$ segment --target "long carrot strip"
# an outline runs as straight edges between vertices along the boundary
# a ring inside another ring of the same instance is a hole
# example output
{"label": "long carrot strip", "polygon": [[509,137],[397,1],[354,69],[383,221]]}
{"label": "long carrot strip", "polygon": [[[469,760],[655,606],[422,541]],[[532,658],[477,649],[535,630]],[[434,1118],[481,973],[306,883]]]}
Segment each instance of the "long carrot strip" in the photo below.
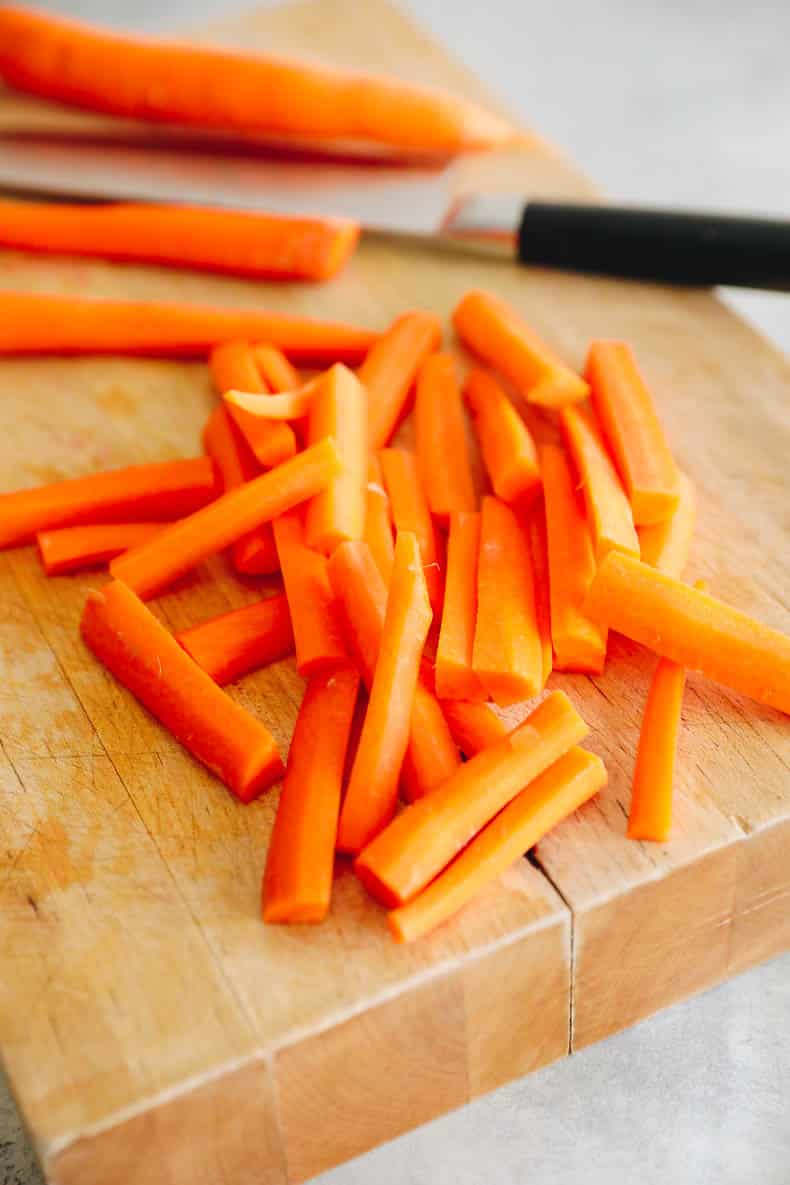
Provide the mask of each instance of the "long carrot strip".
{"label": "long carrot strip", "polygon": [[597,562],[601,561],[610,550],[617,549],[633,555],[639,556],[639,542],[634,525],[630,504],[618,476],[595,427],[577,408],[565,408],[561,414],[561,423],[566,446],[573,459],[586,506],[588,520],[591,527]]}
{"label": "long carrot strip", "polygon": [[467,376],[464,389],[465,398],[473,414],[476,433],[487,472],[496,496],[507,502],[524,502],[539,492],[541,479],[535,443],[527,426],[508,397],[494,378],[481,369],[473,369]]}
{"label": "long carrot strip", "polygon": [[341,622],[335,607],[335,597],[328,577],[326,557],[307,547],[301,510],[296,508],[274,519],[273,528],[289,607],[295,642],[297,672],[306,677],[351,664],[343,639]]}
{"label": "long carrot strip", "polygon": [[490,366],[506,377],[529,402],[546,406],[560,406],[582,400],[590,394],[587,383],[560,360],[510,306],[489,292],[473,290],[466,293],[453,312],[453,321],[456,331],[464,344]]}
{"label": "long carrot strip", "polygon": [[431,512],[441,524],[446,525],[452,512],[458,511],[474,512],[477,501],[471,469],[462,401],[456,373],[455,360],[449,354],[434,354],[427,358],[419,372],[415,405],[415,433],[417,462],[421,480]]}
{"label": "long carrot strip", "polygon": [[210,556],[224,549],[265,522],[273,519],[312,496],[327,485],[339,470],[341,462],[333,441],[327,439],[241,487],[226,493],[209,506],[169,527],[153,540],[130,551],[112,562],[111,572],[144,598],[151,596]]}
{"label": "long carrot strip", "polygon": [[389,499],[383,484],[383,476],[379,459],[374,453],[368,457],[364,539],[370,548],[379,570],[386,584],[389,582],[394,556],[394,542],[392,518]]}
{"label": "long carrot strip", "polygon": [[596,622],[620,632],[659,655],[790,715],[790,637],[761,623],[699,589],[692,588],[638,560],[620,553],[611,553],[596,572],[584,609]]}
{"label": "long carrot strip", "polygon": [[[287,424],[270,423],[251,414],[248,408],[229,402],[228,411],[244,437],[258,462],[265,467],[272,467],[294,455],[296,451],[296,439],[292,428]],[[215,347],[210,356],[210,367],[213,381],[218,394],[222,396],[234,388],[240,388],[245,391],[263,394],[268,391],[268,386],[260,375],[252,349],[246,342],[230,341]]]}
{"label": "long carrot strip", "polygon": [[502,739],[508,730],[489,704],[447,700],[441,702],[441,708],[455,743],[467,758],[471,758],[482,750]]}
{"label": "long carrot strip", "polygon": [[163,529],[163,525],[156,523],[124,523],[76,526],[38,532],[36,539],[45,573],[50,577],[106,563],[130,548],[150,538]]}
{"label": "long carrot strip", "polygon": [[123,354],[177,357],[204,357],[217,345],[233,339],[270,341],[298,362],[342,361],[357,364],[377,339],[377,334],[353,326],[316,320],[289,314],[172,302],[107,300],[73,296],[0,292],[0,354]]}
{"label": "long carrot strip", "polygon": [[354,250],[360,229],[354,221],[291,217],[275,214],[194,207],[159,206],[152,204],[74,204],[2,200],[0,204],[0,245],[28,250],[180,266],[260,278],[326,280],[339,271]]}
{"label": "long carrot strip", "polygon": [[478,574],[477,615],[473,647],[473,668],[486,692],[501,707],[535,696],[543,686],[543,649],[537,622],[533,570],[527,539],[512,509],[498,499],[485,497],[482,504]]}
{"label": "long carrot strip", "polygon": [[607,774],[601,758],[576,746],[531,782],[482,830],[440,876],[411,901],[388,914],[388,924],[397,942],[410,942],[432,930],[454,914],[484,887],[503,873],[550,830],[584,804],[606,784]]}
{"label": "long carrot strip", "polygon": [[677,509],[673,515],[659,523],[640,527],[638,531],[641,560],[669,575],[679,578],[683,575],[688,560],[695,527],[697,498],[695,486],[686,474],[681,472],[679,476],[679,500]]}
{"label": "long carrot strip", "polygon": [[330,903],[335,849],[344,767],[359,686],[359,675],[353,670],[314,675],[309,681],[297,718],[267,857],[262,889],[264,921],[268,923],[316,923],[325,919]]}
{"label": "long carrot strip", "polygon": [[453,737],[443,710],[433,691],[421,678],[416,688],[412,712],[410,740],[403,764],[401,775],[401,786],[406,801],[412,802],[429,794],[446,780],[460,764],[459,748]]}
{"label": "long carrot strip", "polygon": [[170,520],[189,514],[211,502],[218,493],[216,472],[212,461],[206,456],[194,459],[151,463],[109,471],[0,495],[0,548],[20,545],[32,540],[39,531],[68,526],[101,523]]}
{"label": "long carrot strip", "polygon": [[86,601],[81,628],[84,641],[112,673],[161,721],[190,753],[220,777],[238,798],[247,803],[280,778],[283,769],[274,739],[264,725],[229,698],[190,657],[127,585],[115,580],[100,591],[91,592]]}
{"label": "long carrot strip", "polygon": [[458,512],[451,515],[447,555],[447,572],[444,602],[435,665],[435,683],[437,695],[442,699],[476,700],[485,699],[486,694],[477,675],[472,668],[474,636],[477,613],[477,589],[478,555],[480,539],[480,514]]}
{"label": "long carrot strip", "polygon": [[661,521],[672,516],[677,508],[679,495],[679,473],[666,439],[649,391],[639,370],[630,346],[621,342],[597,341],[591,345],[587,360],[586,375],[591,389],[593,401],[604,435],[616,461],[631,503],[635,523],[640,526]]}
{"label": "long carrot strip", "polygon": [[542,656],[542,685],[544,688],[553,670],[553,651],[551,627],[550,576],[545,502],[544,498],[540,497],[532,502],[522,520],[528,542],[532,564],[536,623],[540,640]]}
{"label": "long carrot strip", "polygon": [[438,617],[441,613],[443,598],[443,573],[439,555],[439,542],[422,486],[414,453],[404,449],[388,448],[380,451],[379,455],[386,489],[389,496],[393,519],[397,532],[406,531],[414,533],[417,537],[420,547],[429,595],[434,613]]}
{"label": "long carrot strip", "polygon": [[592,621],[584,611],[585,598],[596,572],[596,566],[591,535],[580,497],[575,488],[569,460],[563,449],[556,445],[546,444],[539,449],[543,479],[548,548],[551,630],[555,666],[559,670],[601,673],[606,660],[607,632]]}
{"label": "long carrot strip", "polygon": [[686,674],[684,667],[661,657],[656,665],[644,710],[633,777],[631,802],[627,831],[629,838],[666,843],[671,827],[674,768]]}
{"label": "long carrot strip", "polygon": [[364,531],[367,476],[367,398],[364,389],[355,375],[342,365],[335,365],[322,376],[311,405],[309,427],[309,443],[314,445],[327,437],[334,438],[342,463],[342,469],[308,505],[306,518],[306,538],[310,546],[329,555],[340,542],[362,538]]}
{"label": "long carrot strip", "polygon": [[510,734],[465,763],[442,785],[425,798],[407,808],[363,850],[354,867],[368,890],[387,905],[401,905],[418,894],[495,815],[523,788],[584,738],[588,728],[563,692],[553,692]]}
{"label": "long carrot strip", "polygon": [[177,635],[177,641],[202,669],[219,685],[230,683],[253,671],[269,665],[293,652],[294,640],[287,600],[283,594],[278,594],[206,621]]}
{"label": "long carrot strip", "polygon": [[408,744],[411,718],[423,647],[432,618],[417,539],[410,532],[400,532],[395,545],[395,555],[380,646],[363,727],[339,821],[337,845],[341,851],[358,852],[382,830],[394,814],[401,768]]}
{"label": "long carrot strip", "polygon": [[274,346],[265,343],[252,346],[253,353],[258,371],[270,390],[276,393],[284,393],[296,389],[302,385],[302,379],[298,372],[281,351]]}
{"label": "long carrot strip", "polygon": [[407,410],[407,401],[418,372],[424,360],[439,347],[442,333],[441,322],[437,316],[422,312],[410,312],[399,317],[371,348],[358,372],[358,376],[369,395],[369,448],[375,451],[388,443],[398,423]]}

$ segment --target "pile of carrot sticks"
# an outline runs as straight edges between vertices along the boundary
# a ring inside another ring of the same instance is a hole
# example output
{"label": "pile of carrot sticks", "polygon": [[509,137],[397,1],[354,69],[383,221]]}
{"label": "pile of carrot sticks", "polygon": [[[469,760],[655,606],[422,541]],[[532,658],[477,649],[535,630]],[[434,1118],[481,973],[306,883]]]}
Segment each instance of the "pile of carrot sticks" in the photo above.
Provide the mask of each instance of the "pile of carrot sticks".
{"label": "pile of carrot sticks", "polygon": [[[282,787],[263,878],[263,917],[269,923],[320,922],[329,911],[336,854],[351,858],[363,886],[386,907],[394,938],[409,942],[437,927],[607,783],[603,761],[581,746],[589,729],[563,690],[544,691],[553,671],[604,675],[609,630],[618,631],[658,656],[635,761],[630,837],[664,843],[670,834],[675,754],[687,668],[790,714],[790,639],[682,580],[695,528],[695,487],[675,463],[647,385],[627,344],[593,341],[583,377],[559,359],[514,310],[487,291],[463,296],[452,315],[455,331],[472,362],[462,382],[457,354],[442,351],[442,322],[430,312],[405,312],[380,336],[354,326],[253,313],[240,323],[224,311],[149,305],[125,339],[123,306],[60,297],[61,319],[32,315],[49,298],[20,298],[16,317],[0,322],[0,348],[10,352],[111,349],[174,355],[205,352],[219,399],[204,428],[205,456],[128,468],[0,495],[0,547],[37,542],[45,571],[54,576],[109,562],[111,581],[88,594],[82,621],[83,640],[120,682],[245,804],[280,780]],[[279,576],[278,592],[173,637],[146,604],[217,552],[244,579]],[[223,691],[223,686],[291,655],[306,686],[285,766],[268,728]],[[499,709],[528,701],[521,723],[508,731]],[[392,440],[413,405],[412,426]]]}

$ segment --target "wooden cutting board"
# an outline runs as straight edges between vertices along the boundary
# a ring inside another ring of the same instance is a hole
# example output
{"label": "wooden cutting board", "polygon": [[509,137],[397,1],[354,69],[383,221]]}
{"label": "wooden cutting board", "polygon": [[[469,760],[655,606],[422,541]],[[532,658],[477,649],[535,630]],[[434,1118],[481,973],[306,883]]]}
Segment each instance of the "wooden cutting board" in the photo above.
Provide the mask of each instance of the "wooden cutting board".
{"label": "wooden cutting board", "polygon": [[[383,917],[347,871],[339,876],[330,920],[321,928],[266,928],[259,922],[259,883],[277,793],[243,809],[110,679],[80,644],[78,622],[85,594],[102,576],[44,580],[33,549],[0,553],[0,1046],[9,1077],[49,1178],[64,1185],[278,1185],[303,1179],[790,947],[790,725],[786,718],[692,677],[685,703],[674,836],[666,847],[629,842],[624,833],[635,741],[652,659],[617,638],[605,678],[556,677],[577,702],[610,769],[610,787],[449,925],[412,948],[398,948],[387,936]],[[700,522],[691,575],[776,627],[790,629],[788,531],[790,511],[790,368],[776,351],[708,294],[578,277],[365,242],[343,278],[324,288],[264,285],[140,267],[0,254],[1,288],[269,305],[383,326],[401,309],[419,304],[448,313],[466,287],[487,285],[513,301],[558,351],[579,366],[594,335],[631,340],[652,385],[677,456],[701,489]],[[0,361],[0,487],[11,488],[137,461],[193,454],[212,399],[206,366],[126,359]],[[229,42],[323,55],[346,65],[385,69],[483,98],[480,86],[383,0],[317,2],[259,13],[216,33]],[[587,182],[555,156],[496,157],[468,167],[478,182],[548,195],[590,193]],[[175,630],[257,597],[216,562],[156,606]],[[287,745],[302,688],[289,663],[281,663],[231,689]],[[0,101],[0,122],[13,113],[13,96]]]}

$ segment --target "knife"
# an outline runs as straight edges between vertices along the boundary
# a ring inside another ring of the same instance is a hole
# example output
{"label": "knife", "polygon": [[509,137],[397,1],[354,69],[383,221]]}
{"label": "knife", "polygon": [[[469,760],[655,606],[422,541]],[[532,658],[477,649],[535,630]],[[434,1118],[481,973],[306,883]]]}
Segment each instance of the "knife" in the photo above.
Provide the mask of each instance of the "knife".
{"label": "knife", "polygon": [[402,167],[376,163],[281,155],[235,154],[112,143],[12,136],[0,139],[0,187],[22,193],[95,200],[127,200],[199,205],[328,217],[352,217],[371,233],[402,236],[437,246],[508,253],[519,262],[574,271],[685,285],[721,285],[790,290],[790,221],[716,214],[525,199],[522,193],[458,193],[458,164]]}

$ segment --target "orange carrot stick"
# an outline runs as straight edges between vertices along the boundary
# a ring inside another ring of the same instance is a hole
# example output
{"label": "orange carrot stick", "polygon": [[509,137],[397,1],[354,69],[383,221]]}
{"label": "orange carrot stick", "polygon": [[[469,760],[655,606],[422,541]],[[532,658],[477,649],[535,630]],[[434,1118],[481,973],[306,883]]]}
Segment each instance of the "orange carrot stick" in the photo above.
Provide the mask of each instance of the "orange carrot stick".
{"label": "orange carrot stick", "polygon": [[525,501],[539,492],[541,479],[535,443],[527,426],[499,384],[483,370],[473,369],[466,378],[464,395],[474,417],[474,424],[484,463],[496,496],[507,502]]}
{"label": "orange carrot stick", "polygon": [[411,901],[388,914],[389,928],[398,942],[408,942],[417,939],[451,917],[484,887],[503,873],[539,841],[544,835],[585,803],[606,784],[607,774],[601,758],[576,746],[531,782],[482,830],[440,876]]}
{"label": "orange carrot stick", "polygon": [[671,828],[673,783],[676,752],[686,675],[685,668],[667,659],[660,658],[655,669],[644,711],[634,771],[627,833],[630,838],[664,843],[668,840]]}
{"label": "orange carrot stick", "polygon": [[394,557],[393,526],[389,499],[383,484],[383,476],[379,459],[375,454],[371,454],[368,459],[364,540],[370,548],[378,568],[386,585],[389,581]]}
{"label": "orange carrot stick", "polygon": [[679,476],[679,500],[677,509],[673,515],[659,523],[640,527],[638,531],[641,560],[669,575],[681,578],[688,560],[695,527],[697,498],[695,487],[686,474],[681,472]]}
{"label": "orange carrot stick", "polygon": [[416,688],[412,712],[410,740],[403,764],[401,776],[401,784],[405,801],[412,802],[430,793],[450,776],[460,763],[458,747],[453,738],[443,710],[432,689],[421,678]]}
{"label": "orange carrot stick", "polygon": [[270,390],[276,393],[284,393],[296,389],[302,385],[302,380],[299,373],[280,350],[270,344],[259,344],[252,347],[253,353],[258,371]]}
{"label": "orange carrot stick", "polygon": [[502,739],[508,730],[489,704],[450,700],[441,701],[441,708],[455,743],[467,758],[471,758],[482,750]]}
{"label": "orange carrot stick", "polygon": [[134,549],[112,562],[111,573],[145,598],[153,595],[211,555],[221,551],[265,522],[270,521],[315,494],[329,482],[339,470],[341,462],[333,441],[327,439],[241,487],[226,493],[211,505],[169,527],[153,540]]}
{"label": "orange carrot stick", "polygon": [[303,519],[300,509],[293,509],[274,520],[273,528],[289,607],[295,642],[297,672],[306,677],[351,664],[343,639],[341,622],[335,607],[335,597],[329,581],[326,557],[306,546]]}
{"label": "orange carrot stick", "polygon": [[415,534],[419,542],[430,600],[434,612],[438,617],[441,612],[443,597],[443,574],[439,559],[439,543],[422,486],[414,453],[401,449],[390,448],[381,450],[379,454],[386,489],[389,496],[396,532],[407,531]]}
{"label": "orange carrot stick", "polygon": [[587,360],[586,375],[591,388],[593,401],[606,440],[613,454],[631,503],[635,523],[640,526],[659,522],[673,515],[678,505],[679,493],[679,474],[649,392],[629,345],[619,342],[597,341],[591,345]]}
{"label": "orange carrot stick", "polygon": [[309,681],[296,723],[266,862],[263,884],[263,918],[266,923],[316,923],[325,919],[330,903],[335,849],[344,767],[359,686],[359,675],[354,671],[346,670],[315,675]]}
{"label": "orange carrot stick", "polygon": [[536,622],[541,645],[542,659],[542,684],[544,688],[553,670],[553,651],[551,630],[550,583],[545,500],[540,496],[528,509],[523,519],[523,524],[528,542],[532,564]]}
{"label": "orange carrot stick", "polygon": [[214,346],[233,339],[264,339],[284,350],[292,359],[309,362],[342,360],[352,365],[360,360],[377,339],[377,334],[351,326],[276,312],[236,309],[172,302],[103,300],[67,295],[0,292],[0,354],[124,354],[175,357],[205,357]]}
{"label": "orange carrot stick", "polygon": [[507,378],[529,402],[554,407],[583,400],[590,393],[587,383],[563,363],[508,304],[488,292],[473,290],[466,293],[453,313],[453,321],[457,334],[470,350]]}
{"label": "orange carrot stick", "polygon": [[386,826],[395,811],[399,778],[409,739],[410,724],[422,653],[432,618],[416,535],[400,531],[395,546],[395,555],[380,646],[365,719],[340,816],[336,846],[342,851],[358,852]]}
{"label": "orange carrot stick", "polygon": [[398,317],[386,332],[372,347],[359,370],[358,376],[369,395],[369,448],[375,451],[388,443],[398,423],[408,409],[407,401],[420,367],[425,359],[439,347],[442,333],[441,322],[436,315],[422,312],[410,312]]}
{"label": "orange carrot stick", "polygon": [[[287,424],[272,424],[253,415],[245,407],[230,403],[227,409],[244,437],[258,462],[265,467],[272,467],[294,455],[296,451],[296,439],[292,428]],[[268,387],[260,375],[252,349],[246,342],[230,341],[215,347],[210,356],[210,367],[213,381],[218,394],[222,396],[234,388],[263,394],[268,391]]]}
{"label": "orange carrot stick", "polygon": [[634,525],[631,508],[618,476],[595,426],[577,408],[565,408],[561,414],[561,423],[566,446],[573,460],[587,510],[587,517],[590,524],[597,561],[601,561],[610,550],[617,549],[633,555],[639,556],[639,542]]}
{"label": "orange carrot stick", "polygon": [[537,623],[533,569],[527,539],[513,511],[504,503],[492,497],[485,497],[482,505],[478,575],[478,604],[473,649],[473,668],[486,692],[502,707],[535,696],[543,686],[543,651]]}
{"label": "orange carrot stick", "polygon": [[367,474],[367,401],[364,389],[355,375],[342,365],[335,365],[321,377],[311,405],[309,427],[309,443],[314,445],[327,437],[334,438],[342,463],[342,469],[308,505],[306,517],[306,538],[310,546],[329,555],[340,542],[362,538],[364,532]]}
{"label": "orange carrot stick", "polygon": [[457,379],[455,360],[449,354],[434,354],[427,358],[419,371],[415,409],[416,456],[421,480],[431,512],[442,525],[447,523],[452,512],[459,511],[474,512],[477,502],[469,456],[462,399]]}
{"label": "orange carrot stick", "polygon": [[596,570],[591,534],[580,497],[575,488],[569,460],[563,449],[556,445],[546,444],[540,448],[540,459],[543,478],[548,546],[551,629],[555,666],[559,670],[601,673],[606,660],[607,632],[592,621],[584,611],[585,599]]}
{"label": "orange carrot stick", "polygon": [[283,594],[278,594],[211,619],[178,634],[176,640],[203,670],[218,684],[225,685],[291,654],[295,645],[287,601]]}
{"label": "orange carrot stick", "polygon": [[146,204],[74,204],[2,200],[0,204],[0,245],[19,249],[180,266],[259,278],[299,280],[327,280],[341,269],[354,250],[360,229],[354,221],[291,217],[275,214],[195,207]]}
{"label": "orange carrot stick", "polygon": [[216,471],[210,458],[203,457],[188,460],[168,461],[132,466],[0,495],[0,549],[30,542],[39,531],[73,525],[174,519],[190,514],[213,500],[218,493]]}
{"label": "orange carrot stick", "polygon": [[101,565],[151,537],[164,528],[160,523],[118,523],[68,527],[38,532],[36,538],[44,570],[49,577],[89,567]]}
{"label": "orange carrot stick", "polygon": [[435,683],[437,695],[442,699],[477,700],[486,699],[486,694],[477,675],[472,669],[473,649],[477,611],[478,552],[480,539],[480,514],[458,512],[451,515],[447,557],[447,573],[444,602],[435,666]]}
{"label": "orange carrot stick", "polygon": [[367,890],[388,906],[402,905],[422,890],[453,858],[519,791],[583,739],[588,729],[563,692],[553,692],[510,734],[465,763],[442,785],[425,798],[407,808],[363,850],[354,865]]}
{"label": "orange carrot stick", "polygon": [[229,698],[189,656],[130,589],[118,580],[88,595],[81,624],[83,638],[95,655],[196,758],[217,774],[241,801],[249,802],[281,777],[282,765],[274,739],[264,725]]}
{"label": "orange carrot stick", "polygon": [[643,563],[620,553],[611,553],[597,571],[587,598],[585,611],[600,624],[612,628],[660,655],[790,715],[790,637],[762,624],[734,608]]}

